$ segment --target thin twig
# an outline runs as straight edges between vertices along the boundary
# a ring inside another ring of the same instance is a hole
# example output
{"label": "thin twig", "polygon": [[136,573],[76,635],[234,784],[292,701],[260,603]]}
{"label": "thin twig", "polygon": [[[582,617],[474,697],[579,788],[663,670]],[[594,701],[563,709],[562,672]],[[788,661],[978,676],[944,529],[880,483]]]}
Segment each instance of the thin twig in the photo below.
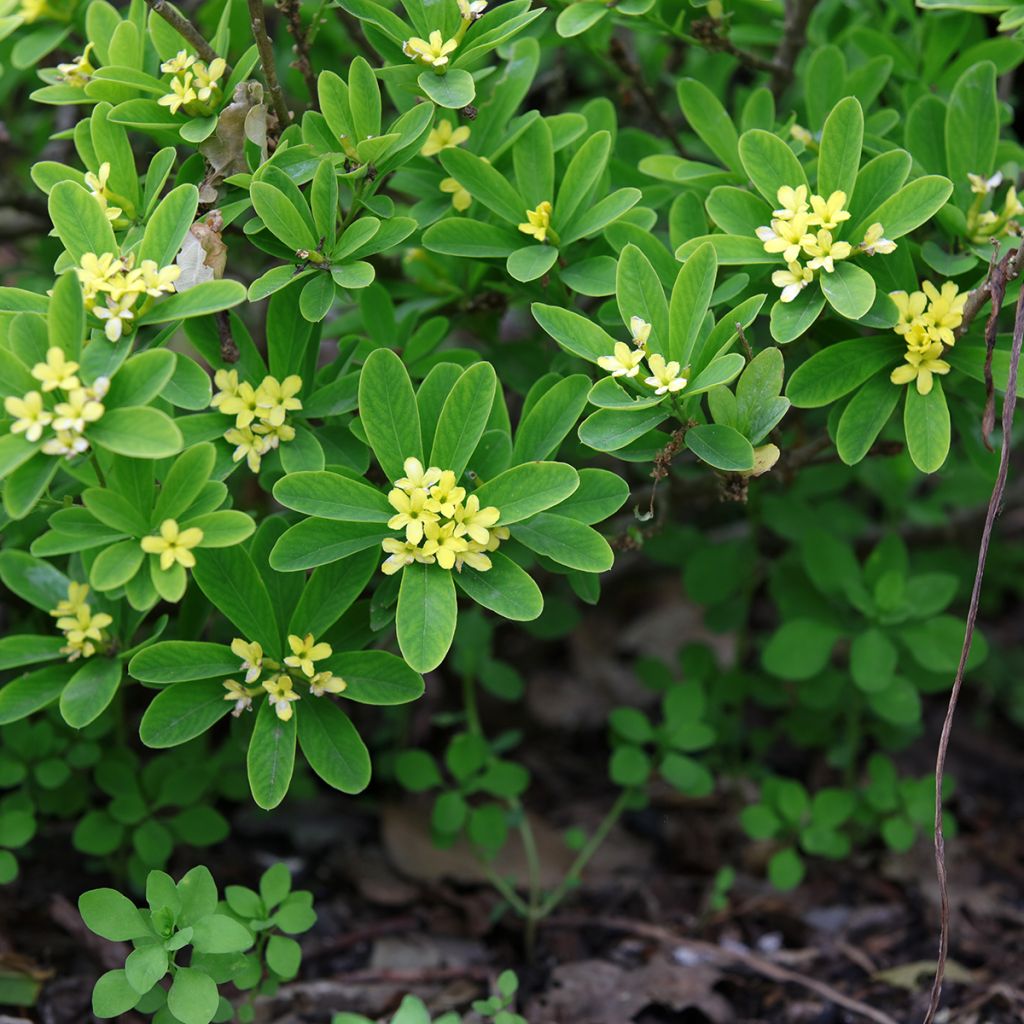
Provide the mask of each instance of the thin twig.
{"label": "thin twig", "polygon": [[609,45],[609,53],[613,63],[633,84],[648,110],[664,136],[684,159],[689,158],[678,137],[678,133],[669,122],[661,108],[653,91],[643,78],[641,70],[631,58],[618,37],[613,36]]}
{"label": "thin twig", "polygon": [[294,40],[293,49],[297,57],[291,66],[300,71],[310,97],[310,105],[312,109],[318,109],[318,99],[317,78],[312,68],[309,53],[308,35],[303,29],[300,6],[300,0],[277,0],[276,7],[284,15],[288,29]]}
{"label": "thin twig", "polygon": [[720,965],[741,965],[762,976],[781,983],[797,985],[815,993],[824,999],[853,1013],[880,1024],[898,1024],[895,1020],[885,1012],[846,995],[824,982],[781,966],[765,958],[737,947],[722,947],[709,942],[688,938],[660,926],[623,918],[561,915],[544,923],[549,927],[600,928],[641,936],[674,948],[684,948],[700,957]]}
{"label": "thin twig", "polygon": [[251,27],[258,51],[262,70],[279,124],[278,134],[286,129],[290,123],[290,115],[278,80],[272,45],[266,30],[263,0],[248,0],[248,5]]}
{"label": "thin twig", "polygon": [[220,352],[222,361],[229,364],[236,363],[240,357],[240,352],[233,337],[229,314],[225,309],[215,314],[215,318],[220,344]]}
{"label": "thin twig", "polygon": [[[218,59],[218,55],[196,26],[182,15],[165,0],[146,0],[147,6],[170,25],[176,32],[190,44],[200,58],[208,64],[214,60]],[[225,74],[230,76],[232,69],[228,64]]]}
{"label": "thin twig", "polygon": [[690,30],[696,42],[711,52],[722,52],[734,57],[742,64],[752,70],[778,74],[781,69],[775,60],[737,47],[723,32],[723,21],[709,18],[695,21]]}
{"label": "thin twig", "polygon": [[[961,337],[966,334],[975,318],[991,297],[992,283],[992,277],[991,272],[982,284],[970,293],[964,307],[962,323],[957,330],[957,336]],[[1024,268],[1024,246],[1009,251],[997,265],[1006,285],[1015,280]]]}
{"label": "thin twig", "polygon": [[[948,954],[950,925],[948,885],[945,861],[942,788],[946,757],[957,704],[973,639],[990,541],[996,517],[1000,513],[1007,482],[1012,429],[1017,396],[1018,365],[1024,340],[1024,295],[1017,303],[1008,377],[1002,412],[1002,432],[999,467],[987,509],[979,550],[977,567],[970,602],[961,654],[949,699],[936,757],[934,838],[936,873],[940,891],[940,939],[936,971],[924,1024],[932,1024],[939,1005]],[[994,297],[1000,284],[989,285],[989,292]]]}
{"label": "thin twig", "polygon": [[796,61],[806,41],[807,26],[812,12],[818,0],[786,0],[783,33],[775,53],[772,83],[772,91],[777,97],[792,80]]}

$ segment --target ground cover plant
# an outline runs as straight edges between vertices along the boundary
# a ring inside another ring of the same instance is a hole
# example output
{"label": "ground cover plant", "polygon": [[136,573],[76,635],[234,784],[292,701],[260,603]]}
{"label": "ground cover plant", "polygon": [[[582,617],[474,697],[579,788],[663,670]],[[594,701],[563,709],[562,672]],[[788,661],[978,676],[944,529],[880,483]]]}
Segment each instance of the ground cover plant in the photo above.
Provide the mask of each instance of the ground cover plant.
{"label": "ground cover plant", "polygon": [[0,1002],[20,1020],[451,1022],[869,1019],[1018,1019],[1020,934],[1021,496],[1011,457],[1024,319],[1020,297],[1023,161],[1015,99],[1024,52],[1024,5],[944,0],[395,0],[0,0],[0,586]]}

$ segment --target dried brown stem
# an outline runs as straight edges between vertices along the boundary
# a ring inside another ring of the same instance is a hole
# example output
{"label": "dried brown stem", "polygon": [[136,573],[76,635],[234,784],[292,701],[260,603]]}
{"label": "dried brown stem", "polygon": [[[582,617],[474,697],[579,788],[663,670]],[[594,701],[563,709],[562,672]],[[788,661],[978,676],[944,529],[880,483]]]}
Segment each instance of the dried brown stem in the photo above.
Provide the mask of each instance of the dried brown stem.
{"label": "dried brown stem", "polygon": [[719,965],[739,965],[776,982],[797,985],[850,1012],[879,1024],[898,1024],[895,1020],[885,1012],[846,995],[824,982],[781,966],[768,959],[734,946],[727,948],[703,941],[689,938],[662,927],[644,922],[614,917],[597,917],[561,915],[541,923],[545,927],[597,928],[637,935],[676,949],[683,948],[701,958]]}
{"label": "dried brown stem", "polygon": [[[218,54],[206,40],[198,28],[176,10],[165,0],[146,0],[147,6],[165,21],[192,46],[198,56],[208,64],[214,60],[218,59]],[[232,68],[229,64],[226,69],[226,74],[230,76]]]}
{"label": "dried brown stem", "polygon": [[661,108],[653,91],[643,78],[640,68],[632,59],[619,39],[613,36],[609,45],[609,54],[614,65],[631,82],[664,136],[684,159],[690,159],[679,139],[677,131],[672,127]]}
{"label": "dried brown stem", "polygon": [[255,40],[263,73],[278,122],[278,134],[290,125],[290,114],[281,89],[277,74],[272,45],[266,29],[263,0],[248,0],[248,7],[252,32]]}
{"label": "dried brown stem", "polygon": [[772,91],[777,97],[792,80],[796,61],[806,41],[806,33],[810,16],[818,0],[786,0],[783,32],[774,57],[773,66]]}
{"label": "dried brown stem", "polygon": [[302,25],[300,0],[277,0],[276,7],[284,16],[289,31],[294,41],[293,47],[296,57],[291,66],[297,69],[301,74],[310,97],[310,106],[314,109],[318,109],[318,99],[317,78],[312,68],[309,51],[309,38]]}
{"label": "dried brown stem", "polygon": [[[960,658],[949,699],[936,757],[934,840],[936,871],[940,892],[940,937],[936,971],[924,1024],[932,1024],[939,1006],[949,947],[950,923],[949,898],[944,845],[942,788],[946,758],[956,709],[973,640],[988,552],[996,517],[1000,513],[1007,482],[1012,431],[1017,395],[1018,365],[1024,340],[1024,296],[1018,298],[1011,350],[1008,378],[1002,413],[1002,432],[999,467],[986,512]],[[1005,289],[1005,281],[994,281],[991,273],[986,283],[995,307],[1001,301],[1000,288]]]}

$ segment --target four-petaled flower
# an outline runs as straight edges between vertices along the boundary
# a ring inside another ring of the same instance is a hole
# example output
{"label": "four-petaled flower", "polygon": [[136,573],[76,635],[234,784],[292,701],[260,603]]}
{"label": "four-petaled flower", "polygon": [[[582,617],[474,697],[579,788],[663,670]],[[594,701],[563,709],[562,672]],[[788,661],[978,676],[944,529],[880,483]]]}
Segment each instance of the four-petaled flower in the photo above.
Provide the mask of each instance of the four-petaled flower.
{"label": "four-petaled flower", "polygon": [[187,72],[183,76],[172,79],[170,84],[171,92],[158,98],[158,104],[168,107],[171,114],[175,114],[185,105],[198,100],[197,92],[191,87],[194,76],[192,72]]}
{"label": "four-petaled flower", "polygon": [[143,551],[149,554],[160,555],[160,569],[167,572],[177,563],[186,569],[195,567],[196,561],[192,550],[202,542],[204,535],[200,528],[193,527],[182,530],[174,519],[167,518],[161,523],[158,535],[152,535],[141,538],[140,545]]}
{"label": "four-petaled flower", "polygon": [[800,292],[804,288],[815,278],[812,270],[803,266],[798,262],[794,261],[789,263],[787,269],[774,271],[772,275],[772,283],[782,289],[780,299],[784,303],[793,301]]}
{"label": "four-petaled flower", "polygon": [[424,468],[420,460],[414,457],[404,459],[403,468],[406,475],[395,481],[395,486],[408,492],[419,489],[428,490],[441,479],[442,470],[436,467]]}
{"label": "four-petaled flower", "polygon": [[328,643],[315,641],[313,634],[308,633],[303,637],[292,634],[287,637],[287,641],[292,654],[284,658],[284,665],[299,669],[308,677],[313,677],[316,673],[314,662],[326,659],[332,655],[332,648]]}
{"label": "four-petaled flower", "polygon": [[427,524],[425,528],[426,536],[423,546],[423,554],[435,557],[438,565],[449,570],[453,568],[458,554],[467,550],[468,542],[461,536],[456,536],[457,523],[453,520],[443,524],[435,522]]}
{"label": "four-petaled flower", "polygon": [[834,272],[836,260],[842,260],[848,258],[852,252],[852,246],[847,242],[834,240],[831,231],[824,229],[817,232],[813,242],[807,242],[804,246],[804,251],[813,258],[807,262],[807,267],[812,270],[821,269],[829,273]]}
{"label": "four-petaled flower", "polygon": [[273,707],[278,718],[282,721],[289,721],[293,714],[292,703],[300,699],[300,695],[294,691],[292,678],[286,674],[282,673],[265,680],[262,684],[268,695],[268,699]]}
{"label": "four-petaled flower", "polygon": [[34,378],[41,382],[43,393],[58,389],[70,391],[79,389],[80,383],[75,375],[79,368],[79,364],[67,359],[63,350],[56,346],[50,346],[47,351],[45,362],[36,363],[32,368],[31,373]]}
{"label": "four-petaled flower", "polygon": [[847,196],[844,191],[839,190],[833,192],[828,198],[818,195],[811,196],[810,200],[812,212],[810,223],[824,229],[831,231],[850,218],[851,214],[845,207]]}
{"label": "four-petaled flower", "polygon": [[334,675],[328,671],[314,673],[309,682],[310,691],[313,696],[320,697],[327,693],[334,694],[340,693],[347,689],[347,682],[340,677]]}
{"label": "four-petaled flower", "polygon": [[467,535],[479,544],[486,545],[490,538],[489,531],[498,521],[500,517],[500,510],[493,506],[481,507],[479,497],[474,494],[468,497],[463,505],[456,507],[454,516],[455,528],[454,532],[456,537]]}
{"label": "four-petaled flower", "polygon": [[241,638],[233,638],[231,645],[232,652],[241,659],[240,670],[245,672],[245,683],[253,683],[258,679],[262,670],[263,662],[263,653],[262,646],[257,642],[247,642]]}
{"label": "four-petaled flower", "polygon": [[458,5],[461,16],[465,21],[472,21],[481,17],[488,5],[488,0],[457,0]]}
{"label": "four-petaled flower", "polygon": [[552,211],[552,202],[544,200],[535,209],[526,211],[527,221],[518,225],[518,230],[534,238],[540,242],[545,242],[550,229],[550,223]]}
{"label": "four-petaled flower", "polygon": [[922,395],[929,395],[933,386],[933,375],[937,374],[942,375],[947,374],[951,368],[949,363],[940,358],[944,349],[940,342],[936,342],[921,350],[907,349],[905,356],[906,363],[893,370],[891,376],[892,383],[899,385],[907,384],[916,381],[917,391]]}
{"label": "four-petaled flower", "polygon": [[884,229],[881,223],[876,222],[869,226],[859,247],[861,251],[870,256],[878,254],[886,255],[892,253],[897,248],[896,243],[889,239],[884,237]]}
{"label": "four-petaled flower", "polygon": [[646,354],[643,349],[632,349],[623,342],[617,342],[614,347],[613,354],[599,357],[597,362],[600,367],[610,373],[612,377],[635,377],[639,374],[640,365]]}
{"label": "four-petaled flower", "polygon": [[439,516],[428,504],[428,492],[422,488],[415,488],[408,492],[397,486],[388,493],[388,500],[397,513],[390,517],[387,524],[390,529],[397,530],[405,529],[406,539],[413,544],[419,544],[423,537],[426,524],[435,523]]}
{"label": "four-petaled flower", "polygon": [[422,156],[431,157],[446,149],[454,148],[467,141],[471,133],[470,127],[463,125],[456,127],[448,120],[443,117],[429,133],[420,151]]}
{"label": "four-petaled flower", "polygon": [[53,415],[44,405],[42,394],[37,391],[30,391],[20,398],[16,396],[9,396],[4,399],[4,408],[9,415],[15,417],[10,429],[13,434],[24,433],[27,440],[32,443],[39,441],[45,427],[51,423]]}
{"label": "four-petaled flower", "polygon": [[[296,397],[302,386],[302,379],[297,375],[290,375],[282,381],[270,376],[266,376],[255,395],[255,410],[265,410],[261,418],[272,427],[277,427],[284,423],[287,412],[302,409],[302,402]],[[245,426],[240,422],[237,426]],[[222,411],[227,411],[222,405]]]}
{"label": "four-petaled flower", "polygon": [[687,378],[680,375],[680,364],[676,361],[667,362],[660,354],[654,353],[648,359],[648,366],[652,375],[644,379],[645,383],[655,389],[655,393],[659,395],[678,392],[687,386]]}
{"label": "four-petaled flower", "polygon": [[651,324],[640,317],[635,315],[630,318],[630,323],[629,327],[632,341],[635,346],[639,349],[645,349],[651,333]]}
{"label": "four-petaled flower", "polygon": [[222,684],[227,691],[222,699],[234,702],[234,707],[231,712],[232,716],[237,718],[246,710],[251,708],[253,693],[260,691],[256,690],[252,693],[235,680],[228,679]]}
{"label": "four-petaled flower", "polygon": [[415,61],[439,69],[444,69],[449,62],[449,55],[459,46],[455,39],[444,40],[441,30],[432,30],[427,40],[417,37],[412,37],[404,41],[402,45],[403,53]]}

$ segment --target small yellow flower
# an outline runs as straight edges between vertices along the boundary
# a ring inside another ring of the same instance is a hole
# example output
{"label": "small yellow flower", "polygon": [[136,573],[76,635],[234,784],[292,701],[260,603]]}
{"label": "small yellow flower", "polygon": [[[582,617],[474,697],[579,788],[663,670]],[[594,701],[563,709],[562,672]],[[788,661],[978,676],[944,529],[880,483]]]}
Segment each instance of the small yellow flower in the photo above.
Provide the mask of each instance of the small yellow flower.
{"label": "small yellow flower", "polygon": [[49,611],[50,615],[57,618],[72,616],[77,616],[80,609],[88,607],[87,599],[90,589],[88,584],[70,581],[67,590],[67,597],[60,600],[55,608]]}
{"label": "small yellow flower", "polygon": [[52,423],[53,415],[44,405],[42,394],[37,391],[30,391],[21,398],[9,396],[4,399],[4,406],[7,413],[15,418],[9,430],[15,434],[24,433],[27,440],[32,443],[39,441],[45,427]]}
{"label": "small yellow flower", "polygon": [[193,76],[192,72],[186,72],[182,78],[175,78],[170,83],[171,92],[158,98],[158,104],[168,107],[171,114],[176,114],[184,106],[197,100],[197,94],[192,87]]}
{"label": "small yellow flower", "polygon": [[646,354],[643,348],[631,350],[628,345],[622,342],[616,342],[612,355],[599,357],[597,362],[600,367],[610,373],[612,377],[635,377],[639,374],[640,365]]}
{"label": "small yellow flower", "polygon": [[95,44],[89,42],[82,54],[74,58],[73,62],[57,64],[57,72],[65,84],[78,88],[83,88],[89,81],[95,69],[91,64],[90,56]]}
{"label": "small yellow flower", "polygon": [[510,532],[508,528],[503,526],[496,526],[489,529],[490,536],[485,546],[485,550],[491,552],[496,551],[501,542],[510,539]]}
{"label": "small yellow flower", "polygon": [[816,147],[816,138],[807,128],[795,123],[790,128],[790,137],[801,143],[808,148],[812,148]]}
{"label": "small yellow flower", "polygon": [[446,177],[440,181],[439,188],[443,193],[452,195],[452,207],[460,212],[464,212],[472,203],[473,199],[472,194],[453,177]]}
{"label": "small yellow flower", "polygon": [[806,214],[808,209],[807,199],[808,195],[807,185],[801,185],[795,188],[787,186],[783,186],[778,189],[777,196],[779,207],[773,211],[773,217],[780,220],[791,220],[796,217]]}
{"label": "small yellow flower", "polygon": [[951,347],[955,344],[956,338],[954,331],[962,324],[964,307],[969,293],[959,293],[955,282],[948,281],[943,284],[940,292],[930,281],[923,281],[922,288],[929,301],[929,305],[924,317],[931,339]]}
{"label": "small yellow flower", "polygon": [[1004,222],[1023,213],[1024,213],[1024,206],[1019,199],[1017,190],[1015,186],[1011,184],[1007,191],[1001,218]]}
{"label": "small yellow flower", "polygon": [[258,473],[260,469],[262,456],[270,450],[269,442],[263,437],[256,435],[249,427],[244,428],[231,428],[224,435],[226,441],[235,447],[232,456],[234,463],[245,459],[250,470],[254,473]]}
{"label": "small yellow flower", "polygon": [[420,489],[427,491],[441,480],[442,470],[437,467],[424,468],[422,464],[417,458],[409,457],[404,460],[403,469],[406,475],[395,481],[395,486],[409,493],[415,490]]}
{"label": "small yellow flower", "polygon": [[459,46],[455,39],[444,40],[442,33],[438,30],[434,30],[429,35],[428,41],[418,37],[412,37],[404,41],[402,45],[403,53],[418,63],[433,67],[437,69],[445,69],[449,61],[449,55]]}
{"label": "small yellow flower", "polygon": [[100,165],[98,175],[91,172],[86,173],[84,177],[85,184],[104,210],[108,220],[113,221],[117,220],[123,212],[120,207],[108,205],[110,197],[107,188],[107,184],[111,169],[110,162],[105,162]]}
{"label": "small yellow flower", "polygon": [[773,219],[770,225],[758,227],[755,233],[762,243],[765,251],[772,254],[780,253],[788,264],[798,259],[802,249],[814,237],[807,232],[809,221],[806,213],[794,213],[788,220]]}
{"label": "small yellow flower", "polygon": [[176,563],[187,569],[195,566],[195,557],[192,550],[202,542],[204,534],[200,528],[196,527],[181,530],[174,519],[165,519],[160,526],[158,535],[153,535],[142,538],[140,544],[143,552],[160,555],[160,568],[167,572]]}
{"label": "small yellow flower", "polygon": [[311,677],[316,674],[314,662],[330,657],[333,652],[331,646],[324,642],[316,642],[312,633],[302,636],[290,635],[286,638],[293,655],[285,657],[284,662],[288,667],[299,668],[306,676]]}
{"label": "small yellow flower", "polygon": [[89,391],[83,388],[78,388],[69,393],[65,402],[58,403],[55,407],[53,422],[54,429],[58,431],[69,431],[80,434],[84,432],[87,423],[96,422],[104,415],[104,406],[90,395]]}
{"label": "small yellow flower", "polygon": [[236,416],[236,427],[241,430],[250,426],[260,413],[260,403],[262,396],[247,382],[242,382],[238,387],[234,394],[229,394],[218,403],[218,407],[223,414]]}
{"label": "small yellow flower", "polygon": [[648,342],[652,325],[638,316],[631,316],[629,326],[632,342],[639,349],[645,349]]}
{"label": "small yellow flower", "polygon": [[453,471],[447,470],[442,473],[438,483],[430,489],[426,507],[430,510],[448,518],[453,517],[456,506],[466,498],[466,490],[457,484],[457,479]]}
{"label": "small yellow flower", "polygon": [[382,542],[382,548],[389,555],[382,564],[381,568],[385,575],[392,575],[401,569],[416,562],[427,564],[432,564],[436,561],[433,556],[425,556],[417,544],[395,538],[385,538]]}
{"label": "small yellow flower", "polygon": [[927,303],[927,297],[923,291],[917,291],[910,293],[903,291],[894,291],[889,293],[898,311],[898,320],[893,329],[897,334],[905,335],[910,331],[911,327],[924,313]]}
{"label": "small yellow flower", "polygon": [[892,253],[897,248],[896,243],[884,237],[884,229],[881,223],[874,222],[867,230],[859,247],[864,253],[870,256],[878,254],[886,255]]}
{"label": "small yellow flower", "polygon": [[56,346],[52,346],[48,348],[45,362],[36,363],[31,370],[32,376],[42,384],[42,391],[47,392],[57,389],[69,391],[79,388],[80,384],[78,379],[75,375],[79,367],[78,363],[67,360],[62,349]]}
{"label": "small yellow flower", "polygon": [[287,675],[282,673],[264,681],[262,685],[268,694],[268,698],[275,710],[277,717],[282,721],[289,721],[293,714],[292,703],[300,699],[300,695],[294,691],[291,678]]}
{"label": "small yellow flower", "polygon": [[45,441],[41,449],[43,453],[49,455],[66,457],[70,459],[89,450],[89,444],[86,438],[79,433],[69,430],[58,430],[54,436]]}
{"label": "small yellow flower", "polygon": [[680,364],[676,361],[667,362],[660,354],[654,353],[648,359],[648,364],[651,375],[645,379],[645,383],[654,388],[657,395],[677,392],[685,388],[688,379],[680,375]]}
{"label": "small yellow flower", "polygon": [[970,181],[972,193],[983,196],[993,191],[999,187],[1003,180],[1003,173],[998,171],[986,179],[983,175],[969,172],[967,176]]}
{"label": "small yellow flower", "polygon": [[518,225],[518,230],[534,238],[540,242],[545,242],[549,230],[552,211],[552,205],[550,201],[543,201],[533,210],[526,210],[527,221]]}
{"label": "small yellow flower", "polygon": [[318,698],[326,693],[335,694],[343,692],[347,687],[346,681],[328,671],[315,673],[310,680],[310,693]]}
{"label": "small yellow flower", "polygon": [[233,638],[231,645],[231,651],[241,659],[240,670],[245,672],[245,683],[250,684],[256,681],[261,674],[263,662],[263,651],[261,645],[257,642],[247,642],[241,638]]}
{"label": "small yellow flower", "polygon": [[196,63],[197,57],[188,53],[186,50],[179,50],[175,57],[161,64],[160,69],[162,73],[176,74],[187,71]]}
{"label": "small yellow flower", "polygon": [[[426,536],[423,546],[424,554],[434,556],[441,567],[448,570],[453,568],[458,554],[467,550],[468,542],[462,537],[456,535],[457,525],[456,521],[450,521],[444,524],[434,522],[426,524],[425,530]],[[476,498],[472,495],[470,501]]]}
{"label": "small yellow flower", "polygon": [[99,255],[92,253],[87,253],[82,256],[80,265],[76,269],[76,273],[83,288],[86,301],[93,299],[99,291],[108,291],[111,283],[124,269],[124,265],[120,258],[114,253],[106,253]]}
{"label": "small yellow flower", "polygon": [[940,358],[944,348],[941,343],[936,342],[922,351],[908,350],[905,354],[906,365],[901,366],[892,371],[891,382],[898,385],[908,384],[915,381],[918,392],[922,395],[929,394],[933,386],[933,374],[943,375],[949,373],[951,366]]}
{"label": "small yellow flower", "polygon": [[[468,535],[470,539],[485,546],[489,541],[490,537],[488,530],[497,523],[500,517],[500,510],[493,506],[481,508],[479,498],[475,494],[469,496],[464,505],[456,507],[454,516],[456,537]],[[429,546],[424,544],[425,551]]]}
{"label": "small yellow flower", "polygon": [[460,13],[464,21],[473,21],[481,17],[488,5],[488,0],[457,0]]}
{"label": "small yellow flower", "polygon": [[205,103],[215,97],[215,93],[219,90],[219,81],[225,73],[226,67],[226,60],[218,57],[211,62],[208,67],[201,62],[197,62],[194,68],[195,76],[195,88],[198,101]]}
{"label": "small yellow flower", "polygon": [[818,195],[812,195],[810,201],[813,213],[808,223],[830,231],[835,229],[843,222],[849,219],[851,215],[849,211],[845,209],[847,194],[841,190],[832,192],[827,199]]}
{"label": "small yellow flower", "polygon": [[265,446],[265,452],[278,448],[280,444],[294,440],[296,433],[295,428],[289,424],[272,425],[266,422],[260,422],[253,425],[252,432],[262,438]]}
{"label": "small yellow flower", "polygon": [[810,236],[803,246],[804,251],[812,257],[807,264],[808,268],[812,270],[821,269],[829,273],[834,271],[834,261],[845,259],[851,255],[853,249],[849,243],[841,241],[834,241],[831,232],[825,228],[818,231],[816,236]]}
{"label": "small yellow flower", "polygon": [[461,573],[463,567],[468,566],[473,569],[481,572],[490,570],[492,566],[491,560],[485,552],[487,547],[470,540],[465,550],[456,554],[454,568]]}
{"label": "small yellow flower", "polygon": [[397,512],[389,519],[387,524],[390,529],[397,530],[405,529],[407,541],[418,545],[423,538],[425,525],[436,522],[439,515],[428,505],[428,492],[421,488],[417,488],[408,492],[396,486],[388,495],[388,501]]}
{"label": "small yellow flower", "polygon": [[467,141],[471,133],[470,127],[463,125],[456,128],[449,120],[442,118],[430,132],[420,152],[423,157],[431,157],[446,149],[454,148]]}
{"label": "small yellow flower", "polygon": [[144,260],[139,266],[136,279],[142,291],[149,296],[158,297],[162,294],[175,292],[175,282],[181,274],[181,268],[175,264],[169,265],[162,268],[153,260]]}
{"label": "small yellow flower", "polygon": [[137,293],[130,292],[117,299],[112,296],[108,299],[105,306],[96,306],[93,310],[94,315],[105,322],[104,327],[104,332],[109,341],[116,342],[122,337],[125,327],[125,322],[134,319],[134,312],[132,308],[137,297]]}
{"label": "small yellow flower", "polygon": [[237,397],[240,385],[237,370],[220,369],[215,372],[214,379],[214,385],[218,389],[211,402],[212,407],[219,408],[227,398]]}
{"label": "small yellow flower", "polygon": [[[302,387],[302,379],[297,375],[291,375],[280,381],[268,375],[264,379],[255,395],[256,405],[260,418],[272,426],[279,426],[284,423],[287,412],[302,409],[302,403],[296,396]],[[239,422],[237,426],[247,425]]]}
{"label": "small yellow flower", "polygon": [[238,717],[246,710],[251,709],[252,695],[244,686],[234,680],[229,679],[224,681],[223,685],[226,690],[223,699],[229,701],[233,701],[235,705],[231,713],[233,717]]}
{"label": "small yellow flower", "polygon": [[788,269],[772,272],[772,283],[781,289],[780,301],[785,303],[793,301],[798,295],[814,278],[813,271],[803,266],[799,262],[793,261],[788,264]]}

